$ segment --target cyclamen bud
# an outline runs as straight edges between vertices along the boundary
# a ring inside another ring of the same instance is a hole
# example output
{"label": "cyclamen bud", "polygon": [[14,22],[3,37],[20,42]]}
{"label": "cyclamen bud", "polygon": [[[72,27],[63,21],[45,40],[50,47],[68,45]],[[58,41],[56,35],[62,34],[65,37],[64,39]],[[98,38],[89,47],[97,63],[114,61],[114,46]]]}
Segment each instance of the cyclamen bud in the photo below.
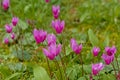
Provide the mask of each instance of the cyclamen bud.
{"label": "cyclamen bud", "polygon": [[59,34],[62,33],[63,29],[64,29],[65,23],[64,21],[56,20],[54,21],[52,21],[52,27],[57,31],[55,32]]}
{"label": "cyclamen bud", "polygon": [[102,58],[106,64],[107,65],[108,65],[113,62],[114,58],[114,54],[110,56],[106,54],[104,54],[103,53]]}
{"label": "cyclamen bud", "polygon": [[100,48],[98,47],[94,47],[92,50],[93,55],[96,56],[97,56],[100,51]]}
{"label": "cyclamen bud", "polygon": [[50,0],[45,0],[47,4],[48,2],[49,4]]}
{"label": "cyclamen bud", "polygon": [[11,33],[12,31],[12,27],[10,25],[6,24],[5,26],[6,30],[7,33]]}
{"label": "cyclamen bud", "polygon": [[54,6],[53,4],[52,8],[52,12],[55,19],[57,19],[59,16],[60,10],[60,6]]}
{"label": "cyclamen bud", "polygon": [[96,76],[104,67],[104,64],[102,63],[98,63],[96,64],[92,64],[92,74]]}
{"label": "cyclamen bud", "polygon": [[116,53],[117,50],[115,46],[111,46],[113,47],[105,47],[105,50],[108,56],[109,55],[110,56]]}
{"label": "cyclamen bud", "polygon": [[61,44],[58,45],[54,44],[50,44],[52,45],[48,46],[48,49],[43,48],[43,52],[45,56],[49,58],[51,60],[53,60],[58,54],[59,56],[59,54],[61,51]]}
{"label": "cyclamen bud", "polygon": [[75,39],[72,38],[70,42],[70,44],[72,49],[76,54],[80,54],[80,53],[82,49],[82,44],[78,45]]}
{"label": "cyclamen bud", "polygon": [[4,43],[7,44],[9,43],[9,39],[8,38],[4,38]]}
{"label": "cyclamen bud", "polygon": [[42,43],[40,42],[44,42],[45,38],[46,40],[47,32],[43,30],[40,30],[34,29],[33,34],[35,41],[36,39],[37,44]]}
{"label": "cyclamen bud", "polygon": [[11,33],[11,37],[14,41],[15,35],[15,33]]}
{"label": "cyclamen bud", "polygon": [[46,39],[48,44],[49,47],[51,44],[56,44],[56,36],[53,34],[48,34]]}
{"label": "cyclamen bud", "polygon": [[2,3],[3,8],[5,11],[8,10],[8,9],[10,5],[10,4],[9,0],[3,0]]}
{"label": "cyclamen bud", "polygon": [[13,27],[14,26],[16,26],[19,20],[17,17],[13,17],[12,20]]}

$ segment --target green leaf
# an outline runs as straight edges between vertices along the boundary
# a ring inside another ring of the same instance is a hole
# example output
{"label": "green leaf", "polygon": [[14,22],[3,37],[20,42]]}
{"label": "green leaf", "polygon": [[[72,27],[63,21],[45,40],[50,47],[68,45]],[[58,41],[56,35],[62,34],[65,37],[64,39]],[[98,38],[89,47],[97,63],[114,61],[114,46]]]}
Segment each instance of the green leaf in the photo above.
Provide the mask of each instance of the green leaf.
{"label": "green leaf", "polygon": [[102,80],[116,80],[115,75],[111,74],[106,74],[108,75],[103,75],[102,78]]}
{"label": "green leaf", "polygon": [[104,47],[109,45],[109,36],[106,36],[106,37],[103,43]]}
{"label": "green leaf", "polygon": [[80,76],[78,80],[89,80],[89,76],[91,75],[85,75],[81,77]]}
{"label": "green leaf", "polygon": [[33,5],[29,4],[27,5],[26,5],[24,9],[24,13],[28,12],[32,6]]}
{"label": "green leaf", "polygon": [[97,46],[99,42],[98,38],[96,36],[90,28],[88,31],[88,33],[89,39],[91,43],[93,46]]}
{"label": "green leaf", "polygon": [[29,51],[25,51],[24,49],[24,51],[20,50],[16,51],[13,51],[13,55],[17,57],[21,60],[30,60],[32,56],[30,55]]}
{"label": "green leaf", "polygon": [[0,75],[0,80],[1,78],[2,77],[2,79],[4,79],[8,76],[12,74],[11,73],[9,69],[7,68],[9,67],[4,66],[0,66],[0,74],[3,74],[1,75],[3,76]]}
{"label": "green leaf", "polygon": [[18,25],[22,30],[24,30],[28,28],[28,25],[25,21],[19,20]]}
{"label": "green leaf", "polygon": [[70,44],[66,49],[66,56],[67,56],[72,52],[73,52],[71,48],[70,49]]}
{"label": "green leaf", "polygon": [[5,80],[13,80],[13,78],[15,78],[17,76],[21,74],[22,73],[15,73],[11,75],[6,78]]}
{"label": "green leaf", "polygon": [[80,17],[80,21],[83,22],[89,14],[87,11],[86,13],[85,13]]}
{"label": "green leaf", "polygon": [[37,66],[38,67],[34,67],[33,72],[34,70],[34,76],[35,80],[50,80],[50,79],[46,71],[43,67]]}

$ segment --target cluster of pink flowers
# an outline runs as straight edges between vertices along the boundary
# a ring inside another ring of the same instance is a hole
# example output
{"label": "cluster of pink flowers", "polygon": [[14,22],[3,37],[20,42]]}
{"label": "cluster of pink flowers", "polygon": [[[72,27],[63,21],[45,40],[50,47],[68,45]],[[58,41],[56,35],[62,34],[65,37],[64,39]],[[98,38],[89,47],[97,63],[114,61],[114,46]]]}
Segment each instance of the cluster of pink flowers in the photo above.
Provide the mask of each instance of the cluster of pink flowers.
{"label": "cluster of pink flowers", "polygon": [[111,46],[113,47],[106,47],[105,49],[105,53],[103,53],[102,58],[106,64],[107,65],[108,65],[113,62],[115,55],[115,54],[117,50],[115,46]]}
{"label": "cluster of pink flowers", "polygon": [[63,33],[61,32],[64,30],[65,22],[64,21],[60,21],[58,18],[60,13],[60,6],[59,5],[57,6],[53,5],[52,7],[52,11],[54,18],[55,19],[57,20],[52,20],[52,24],[53,30],[54,28],[57,34]]}
{"label": "cluster of pink flowers", "polygon": [[34,29],[33,33],[34,37],[34,39],[35,39],[37,44],[44,42],[46,40],[48,44],[47,49],[45,48],[43,48],[43,52],[47,58],[48,57],[51,61],[52,60],[58,55],[59,55],[59,54],[61,51],[61,46],[62,48],[61,44],[58,44],[57,46],[56,41],[56,36],[53,34],[47,34],[47,32],[46,31]]}
{"label": "cluster of pink flowers", "polygon": [[[44,42],[46,40],[48,44],[47,48],[43,48],[43,52],[47,58],[48,57],[51,61],[52,60],[58,55],[59,55],[60,51],[61,53],[62,45],[60,44],[57,45],[56,42],[56,36],[53,34],[47,34],[47,32],[43,30],[40,30],[34,29],[33,33],[34,37],[35,40],[37,44]],[[60,13],[60,6],[54,6],[53,4],[52,8],[52,12],[55,20],[52,20],[51,26],[52,24],[53,30],[54,28],[57,34],[61,34],[64,28],[65,24],[65,22],[64,21],[60,21],[58,18]],[[50,0],[45,0],[47,4]]]}
{"label": "cluster of pink flowers", "polygon": [[46,39],[48,44],[47,49],[43,48],[43,51],[46,56],[51,60],[52,60],[57,56],[58,56],[61,51],[61,46],[62,48],[61,44],[58,44],[57,46],[56,41],[56,36],[53,34],[48,34]]}
{"label": "cluster of pink flowers", "polygon": [[[105,63],[107,65],[111,64],[113,62],[115,55],[115,54],[117,50],[115,46],[110,47],[106,46],[108,47],[105,47],[105,52],[101,55],[103,56],[101,56]],[[93,75],[97,75],[104,67],[104,64],[102,63],[98,63],[96,64],[92,64],[92,71]],[[92,52],[95,57],[98,56],[99,51],[100,53],[100,48],[98,47],[94,47],[92,50]]]}
{"label": "cluster of pink flowers", "polygon": [[[108,65],[112,62],[113,62],[114,58],[114,56],[116,52],[117,51],[115,46],[110,47],[112,48],[108,47],[105,47],[105,53],[103,53],[102,58],[107,66]],[[78,45],[76,41],[73,37],[70,42],[71,47],[72,49],[76,54],[80,54],[82,49],[82,44],[79,45],[79,43]],[[92,74],[96,76],[104,67],[105,65],[104,64],[100,62],[101,63],[92,64]],[[100,52],[100,48],[98,47],[94,47],[92,50],[93,55],[94,57],[98,56],[99,52]]]}
{"label": "cluster of pink flowers", "polygon": [[[6,24],[5,26],[6,32],[10,34],[11,39],[14,40],[15,38],[15,33],[13,31],[13,26],[14,28],[17,24],[19,20],[17,17],[13,17],[11,23],[12,21],[12,25]],[[7,37],[5,38],[4,39],[4,43],[7,44],[9,43],[9,38]]]}
{"label": "cluster of pink flowers", "polygon": [[[48,44],[46,48],[43,48],[43,52],[46,57],[51,60],[54,60],[56,56],[58,56],[60,53],[62,49],[62,45],[61,44],[57,44],[56,42],[56,38],[55,34],[51,33],[53,34],[49,34],[45,31],[41,29],[39,30],[35,28],[33,31],[33,35],[35,40],[37,44],[43,43],[46,39],[47,44]],[[110,47],[106,46],[108,47],[105,47],[105,51],[102,55],[101,58],[104,60],[105,64],[104,64],[100,62],[101,63],[92,64],[92,73],[95,77],[105,66],[105,65],[109,65],[114,61],[115,55],[117,50],[115,46]],[[58,6],[53,5],[52,8],[52,12],[54,19],[51,24],[53,29],[55,30],[57,34],[61,34],[63,32],[65,25],[64,19],[62,22],[59,18],[58,20],[60,13],[60,8],[59,4]],[[5,25],[6,32],[10,34],[11,39],[14,40],[16,35],[15,34],[13,31],[13,27],[15,27],[18,23],[19,19],[17,17],[13,17],[11,23],[12,21],[12,25],[8,24]],[[82,50],[82,44],[78,44],[76,40],[73,37],[70,41],[70,45],[72,49],[76,54],[80,54]],[[8,9],[10,5],[10,1],[8,0],[3,0],[2,2],[2,6],[5,11],[8,10]],[[97,57],[100,51],[100,48],[98,47],[94,47],[92,50],[93,56],[96,57]],[[7,37],[4,38],[4,43],[7,44],[9,43],[9,38]],[[50,0],[45,0],[47,4],[49,1],[50,3]]]}

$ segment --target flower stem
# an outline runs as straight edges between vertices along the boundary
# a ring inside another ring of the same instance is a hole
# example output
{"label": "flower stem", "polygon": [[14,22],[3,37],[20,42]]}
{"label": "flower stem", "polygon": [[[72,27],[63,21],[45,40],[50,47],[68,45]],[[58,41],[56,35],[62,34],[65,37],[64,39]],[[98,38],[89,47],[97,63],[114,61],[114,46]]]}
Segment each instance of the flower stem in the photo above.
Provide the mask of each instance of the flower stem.
{"label": "flower stem", "polygon": [[111,63],[111,64],[113,68],[115,73],[115,77],[117,78],[117,75],[115,67],[113,63]]}
{"label": "flower stem", "polygon": [[61,79],[59,80],[63,80],[62,75],[62,73],[58,62],[56,61],[58,60],[55,60],[55,64],[57,69],[59,69],[60,77]]}
{"label": "flower stem", "polygon": [[98,80],[100,80],[100,74],[98,72]]}
{"label": "flower stem", "polygon": [[[67,57],[66,52],[66,47],[65,42],[64,33],[61,34],[63,46],[63,51],[65,58],[66,61],[66,55]],[[65,64],[66,66],[66,63]]]}
{"label": "flower stem", "polygon": [[48,67],[50,78],[52,80],[52,78],[50,66],[48,58],[46,56],[46,59]]}
{"label": "flower stem", "polygon": [[23,37],[21,35],[21,41],[20,39],[21,43],[21,44],[22,56],[22,60],[24,60],[24,54],[23,50],[22,39]]}
{"label": "flower stem", "polygon": [[82,65],[82,76],[84,76],[84,70],[83,65],[82,56],[80,52],[79,57],[80,61]]}
{"label": "flower stem", "polygon": [[119,72],[119,64],[116,56],[115,59],[117,64],[118,70]]}
{"label": "flower stem", "polygon": [[17,59],[18,57],[18,51],[16,43],[15,42],[15,47],[17,55]]}
{"label": "flower stem", "polygon": [[62,58],[60,54],[59,55],[59,56],[61,59],[62,66],[64,71],[65,77],[66,80],[68,80],[66,72],[66,67]]}

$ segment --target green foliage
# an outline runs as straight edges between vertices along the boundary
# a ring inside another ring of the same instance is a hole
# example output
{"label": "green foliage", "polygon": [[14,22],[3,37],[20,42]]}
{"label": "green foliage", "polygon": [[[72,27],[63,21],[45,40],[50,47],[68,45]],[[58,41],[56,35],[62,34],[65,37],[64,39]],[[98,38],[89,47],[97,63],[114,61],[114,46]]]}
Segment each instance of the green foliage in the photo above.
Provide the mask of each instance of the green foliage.
{"label": "green foliage", "polygon": [[88,31],[89,39],[93,47],[94,46],[98,46],[99,42],[98,38],[96,36],[90,28]]}
{"label": "green foliage", "polygon": [[34,75],[34,79],[37,80],[50,80],[50,79],[46,71],[43,67],[37,66],[36,68],[36,65],[33,69]]}
{"label": "green foliage", "polygon": [[29,52],[27,51],[17,50],[19,51],[14,51],[13,54],[15,56],[19,59],[22,60],[30,60],[31,58],[31,56]]}
{"label": "green foliage", "polygon": [[102,80],[116,80],[115,76],[112,74],[107,74],[109,75],[104,75],[102,76]]}
{"label": "green foliage", "polygon": [[16,80],[16,78],[15,77],[21,74],[19,73],[15,73],[11,75],[6,78],[5,80],[14,80],[12,79]]}
{"label": "green foliage", "polygon": [[24,30],[28,28],[28,25],[25,21],[19,20],[18,27],[19,25],[19,29],[20,27],[23,31]]}
{"label": "green foliage", "polygon": [[107,46],[109,46],[109,40],[110,42],[109,37],[110,36],[106,36],[104,42],[103,43],[104,47]]}
{"label": "green foliage", "polygon": [[11,73],[8,67],[4,66],[0,66],[0,78],[3,79],[4,79],[11,75]]}
{"label": "green foliage", "polygon": [[[51,22],[54,18],[53,19],[52,9],[52,5],[60,5],[61,11],[60,9],[60,14],[59,19],[61,20],[65,20],[65,28],[63,33],[59,35],[55,35],[57,36],[57,43],[61,43],[62,44],[62,48],[61,57],[57,55],[56,60],[58,61],[62,74],[63,77],[66,73],[66,75],[69,79],[70,80],[89,80],[89,79],[91,72],[91,64],[94,62],[98,63],[99,62],[104,62],[101,58],[102,52],[103,54],[105,46],[110,46],[115,45],[117,48],[117,52],[115,55],[118,60],[119,65],[120,63],[120,58],[119,54],[120,50],[120,39],[119,35],[120,31],[120,1],[118,0],[63,0],[49,0],[52,2],[48,3],[45,3],[45,0],[10,0],[10,6],[8,11],[4,11],[1,6],[0,9],[0,80],[50,80],[50,75],[48,75],[49,70],[48,67],[46,59],[45,61],[45,56],[43,55],[42,48],[46,48],[47,43],[45,42],[41,44],[37,45],[34,39],[33,34],[33,30],[34,28],[46,30],[49,33],[47,34],[52,33],[56,34],[54,30],[53,30],[51,26]],[[3,43],[5,41],[3,41],[5,37],[9,37],[10,39],[10,34],[7,34],[4,27],[5,24],[9,24],[12,25],[11,20],[13,16],[19,17],[19,22],[17,26],[12,28],[14,33],[15,31],[16,36],[17,36],[15,41],[14,42],[11,38],[10,40],[10,44],[7,45]],[[75,38],[79,44],[81,43],[83,44],[83,48],[81,53],[82,55],[84,66],[84,70],[85,74],[86,75],[82,76],[82,72],[81,63],[79,59],[79,56],[75,54],[72,50],[70,46],[70,40],[71,38]],[[116,80],[115,77],[113,69],[111,65],[107,66],[105,66],[105,68],[99,73],[100,77],[100,80]],[[52,80],[61,80],[61,78],[58,67],[57,68],[53,61],[49,60],[51,72]],[[98,46],[101,50],[98,57],[93,57],[91,50],[94,46]],[[115,66],[116,70],[118,69],[116,61],[114,61]],[[93,76],[93,79],[98,80],[98,76]],[[65,67],[64,67],[62,67],[64,62]],[[62,64],[61,60],[62,58],[63,62]],[[1,2],[3,0],[0,0],[0,4]],[[65,68],[65,72],[64,73],[64,68]]]}

